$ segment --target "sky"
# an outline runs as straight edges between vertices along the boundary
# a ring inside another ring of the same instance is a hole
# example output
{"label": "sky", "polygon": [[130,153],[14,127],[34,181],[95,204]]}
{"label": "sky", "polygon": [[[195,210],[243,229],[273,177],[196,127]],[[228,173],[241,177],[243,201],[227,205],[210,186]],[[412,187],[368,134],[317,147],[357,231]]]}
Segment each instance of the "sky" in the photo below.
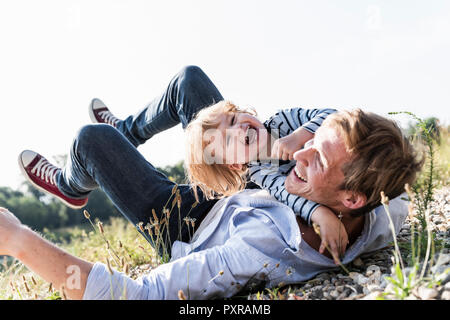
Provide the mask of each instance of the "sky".
{"label": "sky", "polygon": [[[29,149],[40,153],[52,161],[55,156],[67,154],[77,129],[90,122],[87,110],[90,100],[95,97],[102,99],[118,118],[123,118],[138,111],[165,89],[171,78],[185,65],[198,65],[211,78],[226,99],[244,107],[255,107],[262,121],[280,109],[293,107],[351,109],[357,107],[384,115],[391,111],[409,110],[422,118],[436,116],[445,124],[450,124],[450,1],[442,0],[419,1],[413,0],[380,1],[370,0],[263,1],[219,0],[104,0],[73,1],[65,0],[0,0],[0,147],[0,186],[18,187],[23,179],[16,161],[21,150]],[[173,165],[184,158],[183,130],[178,126],[152,138],[138,149],[155,166]],[[397,115],[396,119],[406,125],[408,118]]]}

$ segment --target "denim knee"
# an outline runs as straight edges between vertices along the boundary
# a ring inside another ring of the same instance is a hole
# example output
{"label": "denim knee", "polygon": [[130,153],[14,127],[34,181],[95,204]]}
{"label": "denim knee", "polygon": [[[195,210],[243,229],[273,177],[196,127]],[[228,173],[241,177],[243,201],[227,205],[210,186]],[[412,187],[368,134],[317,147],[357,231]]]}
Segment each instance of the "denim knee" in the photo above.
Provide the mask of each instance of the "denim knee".
{"label": "denim knee", "polygon": [[79,129],[74,141],[77,150],[86,149],[96,148],[104,145],[108,145],[107,141],[111,141],[116,138],[119,133],[115,128],[109,125],[105,124],[88,124]]}
{"label": "denim knee", "polygon": [[191,82],[189,81],[195,80],[199,78],[204,78],[206,75],[200,67],[193,65],[189,65],[184,67],[183,67],[179,73],[179,78],[184,81]]}

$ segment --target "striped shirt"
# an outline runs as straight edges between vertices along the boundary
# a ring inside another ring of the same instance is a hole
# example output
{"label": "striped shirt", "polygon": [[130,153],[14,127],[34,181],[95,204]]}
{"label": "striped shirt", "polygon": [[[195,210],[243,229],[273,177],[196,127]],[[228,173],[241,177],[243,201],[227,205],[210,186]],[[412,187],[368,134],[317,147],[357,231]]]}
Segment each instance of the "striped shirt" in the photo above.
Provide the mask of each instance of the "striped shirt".
{"label": "striped shirt", "polygon": [[[287,192],[284,185],[287,176],[296,164],[295,160],[290,161],[280,161],[280,163],[253,161],[248,164],[250,180],[269,192],[274,197],[279,201],[287,205],[309,225],[311,225],[311,219],[312,213],[321,205],[314,202],[293,194]],[[281,138],[287,136],[300,127],[314,134],[323,121],[328,115],[337,111],[334,109],[311,109],[294,108],[281,110],[264,122],[264,125],[271,134],[277,138]]]}

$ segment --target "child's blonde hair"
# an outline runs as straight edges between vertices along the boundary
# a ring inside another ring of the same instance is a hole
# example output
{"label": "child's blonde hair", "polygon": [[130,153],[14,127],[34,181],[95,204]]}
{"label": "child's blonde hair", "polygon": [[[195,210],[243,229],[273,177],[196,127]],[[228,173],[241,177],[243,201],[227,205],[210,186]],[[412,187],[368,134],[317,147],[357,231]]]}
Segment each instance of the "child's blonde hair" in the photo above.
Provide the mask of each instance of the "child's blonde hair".
{"label": "child's blonde hair", "polygon": [[193,188],[196,199],[198,200],[197,187],[201,190],[206,199],[220,198],[231,195],[244,189],[246,182],[247,165],[243,165],[241,169],[232,169],[226,164],[207,161],[204,157],[204,151],[209,143],[204,137],[204,133],[210,129],[217,129],[220,123],[220,116],[223,114],[240,113],[241,112],[256,115],[255,111],[251,109],[241,109],[229,101],[223,100],[198,112],[194,119],[190,122],[186,128],[186,147],[185,168],[187,177]]}

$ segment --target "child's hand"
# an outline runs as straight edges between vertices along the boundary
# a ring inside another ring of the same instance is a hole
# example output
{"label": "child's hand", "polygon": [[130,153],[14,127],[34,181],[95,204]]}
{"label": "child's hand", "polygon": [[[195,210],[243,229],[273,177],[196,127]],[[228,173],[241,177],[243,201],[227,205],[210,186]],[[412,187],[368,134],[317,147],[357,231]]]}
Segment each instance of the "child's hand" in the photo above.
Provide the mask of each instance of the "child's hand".
{"label": "child's hand", "polygon": [[339,257],[344,255],[346,248],[348,244],[348,236],[344,226],[335,214],[328,208],[323,206],[319,206],[314,212],[311,218],[312,221],[318,225],[319,225],[320,229],[321,244],[319,250],[322,255],[326,248],[331,254],[335,263],[339,265]]}
{"label": "child's hand", "polygon": [[274,159],[289,160],[293,160],[294,153],[302,148],[306,141],[310,140],[314,135],[308,131],[300,127],[296,130],[290,134],[275,141],[272,147],[271,156]]}

